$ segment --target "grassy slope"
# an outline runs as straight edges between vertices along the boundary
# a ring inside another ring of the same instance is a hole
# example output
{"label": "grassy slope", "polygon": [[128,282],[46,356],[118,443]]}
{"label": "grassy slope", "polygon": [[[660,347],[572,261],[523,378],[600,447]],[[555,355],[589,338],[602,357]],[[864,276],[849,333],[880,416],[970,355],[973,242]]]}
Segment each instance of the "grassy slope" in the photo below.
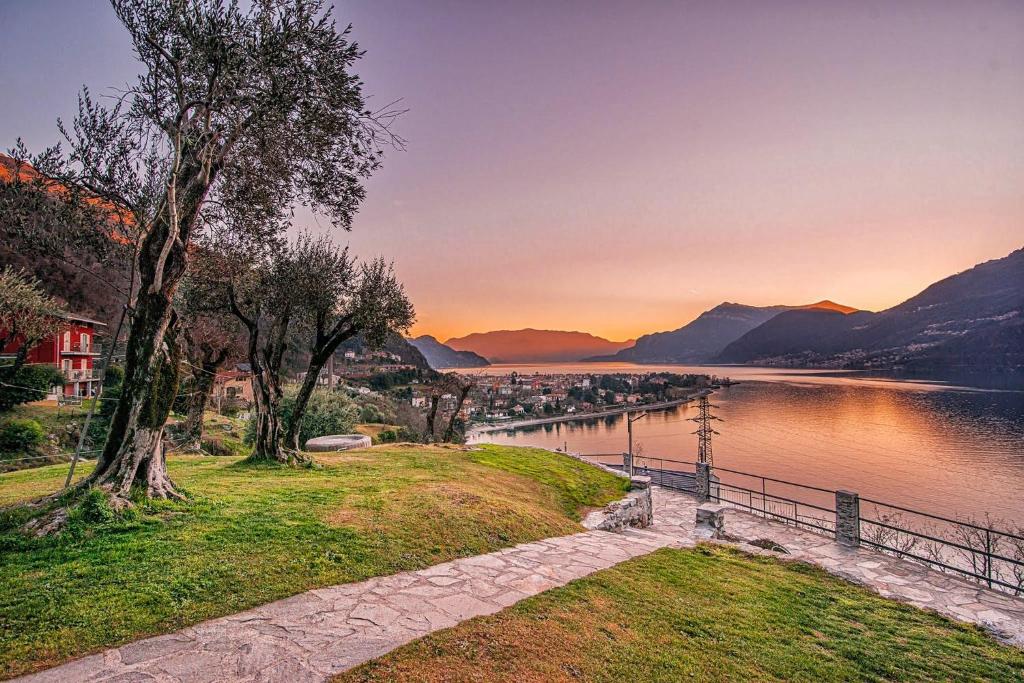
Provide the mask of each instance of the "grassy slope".
{"label": "grassy slope", "polygon": [[[579,507],[602,504],[621,496],[623,480],[570,459],[543,451],[489,446],[475,452],[414,446],[396,446],[322,457],[323,470],[255,468],[233,458],[171,457],[170,475],[195,498],[190,505],[164,504],[148,507],[137,520],[111,523],[98,529],[46,540],[27,539],[0,518],[0,677],[23,673],[94,650],[235,612],[312,588],[432,565],[456,557],[488,552],[520,542],[578,531]],[[55,491],[66,472],[66,464],[0,475],[0,505]]]}
{"label": "grassy slope", "polygon": [[[77,443],[67,430],[68,425],[74,424],[79,425],[83,424],[90,405],[88,401],[81,406],[66,406],[58,409],[55,401],[44,403],[22,404],[14,407],[9,411],[0,414],[0,427],[13,419],[32,419],[39,423],[45,432],[56,437],[55,441],[48,440],[40,449],[32,452],[0,453],[0,472],[31,467],[37,467],[53,462],[67,461],[68,457],[54,454],[72,451]],[[31,457],[30,461],[10,460]]]}
{"label": "grassy slope", "polygon": [[652,681],[711,680],[715,681],[956,680],[1020,681],[1024,675],[1024,652],[997,644],[975,628],[958,625],[936,615],[884,599],[808,565],[751,557],[726,549],[703,547],[691,551],[662,550],[525,601],[496,615],[472,620],[424,638],[338,677],[335,683],[362,681]]}

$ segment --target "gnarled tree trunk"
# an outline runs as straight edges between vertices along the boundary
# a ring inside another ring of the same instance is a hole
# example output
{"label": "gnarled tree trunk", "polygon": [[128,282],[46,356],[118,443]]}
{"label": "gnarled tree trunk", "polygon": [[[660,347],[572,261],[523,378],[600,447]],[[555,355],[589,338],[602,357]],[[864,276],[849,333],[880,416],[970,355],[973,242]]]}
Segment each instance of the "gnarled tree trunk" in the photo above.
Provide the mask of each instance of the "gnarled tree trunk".
{"label": "gnarled tree trunk", "polygon": [[309,362],[306,375],[297,395],[290,422],[287,426],[285,442],[290,447],[300,451],[299,436],[301,421],[307,408],[311,396],[316,387],[320,372],[324,367],[342,342],[355,336],[359,331],[357,327],[351,326],[340,331],[336,330],[331,336],[319,340]]}
{"label": "gnarled tree trunk", "polygon": [[249,459],[255,461],[268,461],[286,463],[290,462],[291,456],[281,445],[280,404],[282,392],[276,377],[267,369],[261,367],[258,372],[253,365],[252,384],[255,398],[256,426],[254,449]]}
{"label": "gnarled tree trunk", "polygon": [[167,204],[154,220],[143,238],[137,257],[139,287],[133,310],[125,357],[125,374],[121,394],[104,449],[94,471],[80,486],[100,485],[116,497],[126,499],[133,486],[143,487],[148,496],[157,498],[180,497],[166,472],[163,432],[177,390],[179,377],[180,347],[173,329],[175,315],[172,302],[179,283],[185,272],[188,256],[185,246],[212,180],[213,172],[197,163],[183,165],[173,177],[165,197]]}
{"label": "gnarled tree trunk", "polygon": [[186,440],[187,447],[198,450],[201,446],[203,433],[205,412],[214,386],[217,371],[226,356],[226,351],[215,356],[212,360],[205,356],[198,366],[193,367],[193,392],[190,398],[188,415],[184,424],[183,435]]}
{"label": "gnarled tree trunk", "polygon": [[[164,425],[170,412],[179,382],[180,348],[173,329],[164,334],[160,350],[156,354],[156,369],[136,411],[123,411],[122,407],[131,404],[123,398],[119,403],[114,423],[104,451],[94,471],[84,482],[88,485],[96,485],[108,490],[115,499],[126,502],[133,487],[140,487],[150,498],[180,498],[166,470],[166,450],[164,442]],[[115,439],[114,428],[119,428],[120,439]]]}

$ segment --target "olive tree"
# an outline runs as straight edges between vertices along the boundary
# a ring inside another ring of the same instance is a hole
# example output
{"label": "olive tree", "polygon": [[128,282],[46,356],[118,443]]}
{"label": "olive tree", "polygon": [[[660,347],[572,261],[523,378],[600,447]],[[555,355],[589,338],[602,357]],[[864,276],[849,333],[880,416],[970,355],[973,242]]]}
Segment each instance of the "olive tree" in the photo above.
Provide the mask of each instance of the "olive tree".
{"label": "olive tree", "polygon": [[180,329],[173,303],[193,249],[217,214],[232,214],[231,226],[255,241],[272,237],[286,226],[292,207],[299,202],[329,217],[334,225],[347,229],[364,194],[361,182],[379,165],[382,145],[394,141],[388,130],[394,111],[367,111],[360,81],[350,70],[361,53],[346,29],[340,31],[323,0],[222,0],[111,0],[112,9],[129,35],[141,72],[110,105],[100,104],[83,90],[72,126],[59,125],[67,147],[49,149],[32,162],[43,174],[122,210],[138,234],[134,250],[130,329],[126,345],[124,384],[106,444],[93,472],[82,485],[103,487],[122,505],[135,485],[152,497],[179,497],[166,472],[163,431],[179,379]]}
{"label": "olive tree", "polygon": [[198,450],[202,442],[205,415],[215,383],[217,372],[228,362],[244,357],[244,347],[241,330],[237,320],[228,312],[223,310],[206,310],[199,302],[185,298],[180,307],[184,309],[182,330],[185,343],[184,363],[191,380],[188,385],[187,415],[181,431],[184,439],[184,448]]}
{"label": "olive tree", "polygon": [[291,420],[286,427],[285,444],[289,448],[298,450],[301,420],[324,366],[342,343],[359,334],[370,348],[382,346],[390,333],[406,331],[414,322],[414,310],[390,264],[380,258],[358,265],[346,249],[340,249],[324,238],[317,240],[305,238],[296,243],[297,256],[307,267],[307,273],[313,276],[299,279],[302,301],[300,314],[310,342],[307,347],[310,357],[305,376],[296,398]]}

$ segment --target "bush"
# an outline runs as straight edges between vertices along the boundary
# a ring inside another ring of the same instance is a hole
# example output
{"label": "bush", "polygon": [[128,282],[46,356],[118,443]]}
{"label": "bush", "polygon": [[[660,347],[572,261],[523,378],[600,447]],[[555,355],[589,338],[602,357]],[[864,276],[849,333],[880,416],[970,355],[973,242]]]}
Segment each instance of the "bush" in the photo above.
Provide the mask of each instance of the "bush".
{"label": "bush", "polygon": [[363,423],[385,423],[387,420],[387,416],[375,405],[363,405],[359,411],[359,421]]}
{"label": "bush", "polygon": [[[318,389],[312,393],[299,429],[299,440],[300,446],[310,439],[320,436],[352,433],[360,413],[359,407],[347,396],[343,392]],[[280,407],[282,430],[286,430],[291,421],[295,405],[297,390],[288,389],[282,398]],[[255,430],[256,416],[254,411],[246,425],[244,440],[246,444],[252,444],[255,439]]]}
{"label": "bush", "polygon": [[404,426],[396,429],[390,429],[382,430],[377,436],[377,442],[383,443],[418,442],[419,436]]}
{"label": "bush", "polygon": [[0,412],[7,412],[16,405],[33,401],[43,400],[52,387],[63,384],[64,378],[62,374],[56,367],[47,365],[24,365],[16,372],[12,373],[8,367],[0,367],[0,381],[5,382],[0,387]]}
{"label": "bush", "polygon": [[45,441],[45,433],[43,428],[36,420],[26,419],[12,419],[0,428],[0,452],[13,453],[23,453],[35,451]]}
{"label": "bush", "polygon": [[[299,429],[299,442],[302,446],[309,439],[327,435],[352,433],[359,416],[359,408],[342,392],[326,390],[315,390],[310,399]],[[294,394],[282,401],[282,424],[290,425],[291,413],[294,407]]]}

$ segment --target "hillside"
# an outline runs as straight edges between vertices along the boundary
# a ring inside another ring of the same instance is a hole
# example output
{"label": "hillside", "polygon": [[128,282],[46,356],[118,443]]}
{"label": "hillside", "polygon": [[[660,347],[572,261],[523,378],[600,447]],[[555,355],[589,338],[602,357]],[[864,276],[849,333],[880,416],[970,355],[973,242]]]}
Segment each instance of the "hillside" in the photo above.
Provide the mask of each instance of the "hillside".
{"label": "hillside", "polygon": [[342,353],[346,350],[352,350],[361,353],[372,350],[380,350],[395,354],[400,357],[400,363],[412,365],[423,370],[431,370],[431,366],[421,351],[399,334],[392,332],[382,346],[378,349],[369,347],[365,342],[362,335],[358,335],[342,343],[338,348],[338,353]]}
{"label": "hillside", "polygon": [[595,357],[587,360],[601,361],[693,363],[702,363],[710,361],[729,344],[755,328],[785,311],[806,309],[836,311],[840,313],[849,313],[857,310],[827,300],[802,306],[777,306],[758,307],[728,302],[723,303],[703,313],[691,322],[676,330],[641,336],[633,347],[625,349],[611,356]]}
{"label": "hillside", "polygon": [[879,313],[859,313],[843,316],[827,313],[785,312],[751,331],[725,348],[716,358],[716,362],[861,368],[880,367],[933,368],[986,370],[1024,367],[1024,248],[1001,259],[992,260],[937,282],[903,303]]}
{"label": "hillside", "polygon": [[422,335],[419,337],[405,340],[419,351],[433,369],[485,367],[491,364],[486,359],[471,351],[457,351],[441,343],[431,335]]}
{"label": "hillside", "polygon": [[[15,221],[2,221],[0,225],[0,268],[7,266],[22,270],[38,278],[47,294],[57,298],[66,310],[106,323],[109,330],[115,325],[126,297],[118,289],[126,291],[129,287],[126,262],[103,262],[94,257],[88,249],[65,248],[59,256],[55,254],[56,246],[36,237],[27,239],[19,230]],[[0,153],[0,207],[10,211],[9,200],[14,200],[14,190],[11,184],[17,164],[11,157]],[[32,167],[22,166],[18,176],[28,182],[40,176]]]}
{"label": "hillside", "polygon": [[633,344],[633,340],[615,342],[583,332],[524,329],[484,332],[447,340],[444,344],[457,351],[470,351],[487,359],[492,363],[554,362],[574,362],[594,355],[614,353]]}

